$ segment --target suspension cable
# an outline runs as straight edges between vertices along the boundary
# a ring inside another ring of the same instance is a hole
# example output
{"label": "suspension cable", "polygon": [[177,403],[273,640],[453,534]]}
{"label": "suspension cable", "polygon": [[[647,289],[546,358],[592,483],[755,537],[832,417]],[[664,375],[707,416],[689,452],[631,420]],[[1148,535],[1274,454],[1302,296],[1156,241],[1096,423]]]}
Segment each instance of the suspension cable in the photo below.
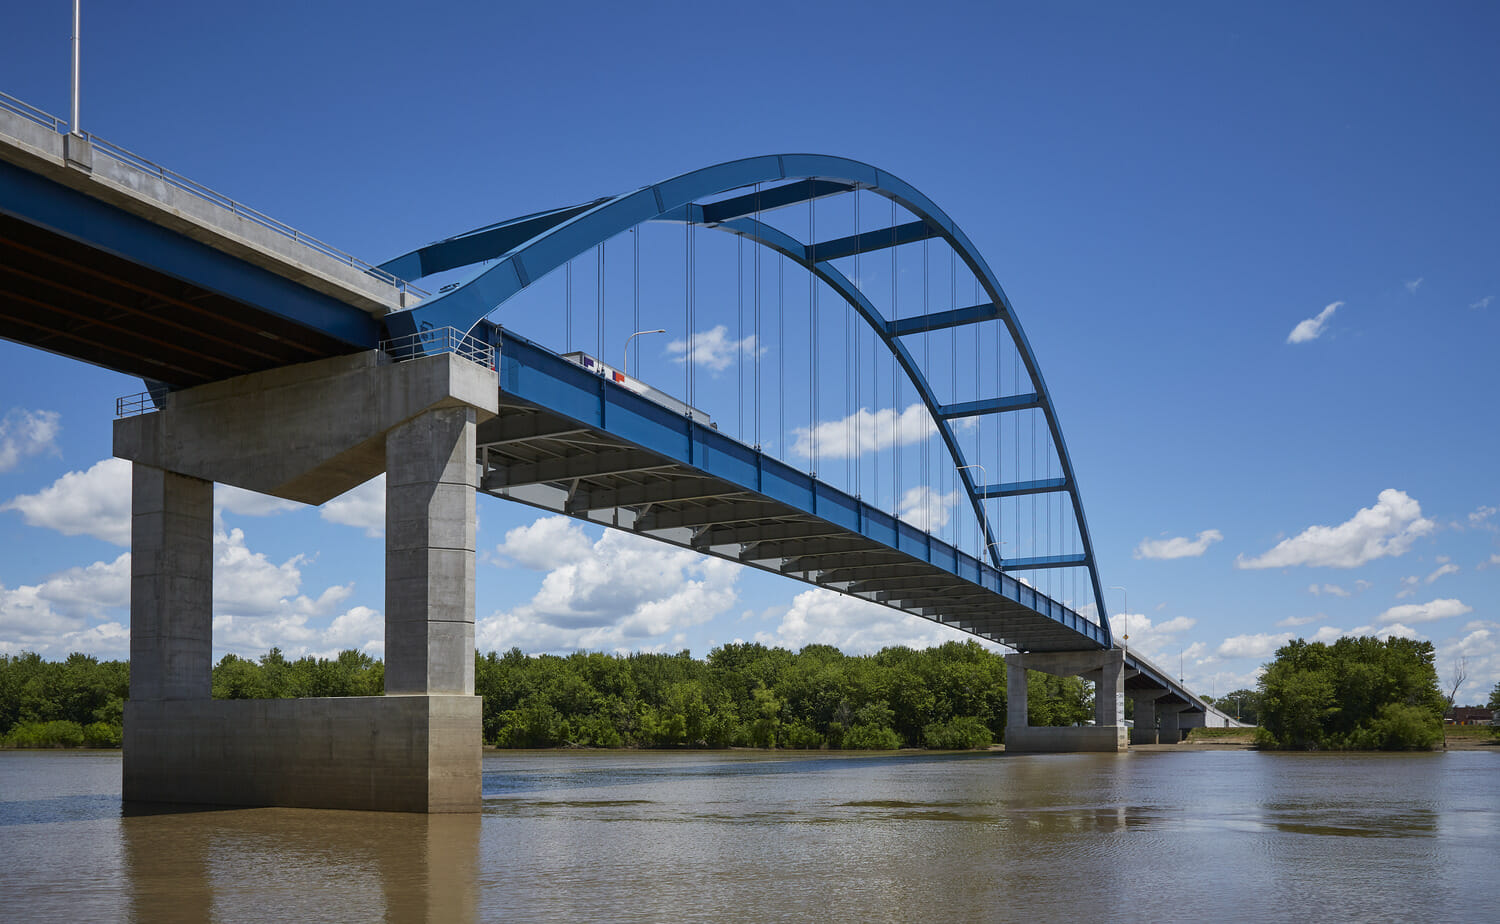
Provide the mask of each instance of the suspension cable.
{"label": "suspension cable", "polygon": [[[762,337],[761,324],[761,247],[757,246],[752,249],[754,264],[753,300],[754,308],[754,334],[753,351],[755,396],[753,405],[754,417],[754,448],[758,453],[761,449],[761,401],[762,397],[761,374]],[[761,183],[756,183],[755,188],[755,219],[758,227],[761,219]]]}

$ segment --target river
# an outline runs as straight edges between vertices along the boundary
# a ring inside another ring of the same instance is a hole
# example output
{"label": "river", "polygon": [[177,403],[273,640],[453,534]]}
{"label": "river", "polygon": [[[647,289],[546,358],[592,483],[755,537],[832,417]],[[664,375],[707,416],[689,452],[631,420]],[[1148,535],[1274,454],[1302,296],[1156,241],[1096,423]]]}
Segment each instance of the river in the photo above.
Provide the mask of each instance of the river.
{"label": "river", "polygon": [[118,752],[0,752],[0,919],[36,921],[682,921],[1068,921],[1072,920],[1469,921],[1497,919],[1494,876],[1500,863],[1500,761],[1495,753],[1369,754],[1270,754],[1246,751],[1157,751],[1120,755],[888,754],[544,751],[486,754],[482,815],[437,817],[286,809],[122,813]]}

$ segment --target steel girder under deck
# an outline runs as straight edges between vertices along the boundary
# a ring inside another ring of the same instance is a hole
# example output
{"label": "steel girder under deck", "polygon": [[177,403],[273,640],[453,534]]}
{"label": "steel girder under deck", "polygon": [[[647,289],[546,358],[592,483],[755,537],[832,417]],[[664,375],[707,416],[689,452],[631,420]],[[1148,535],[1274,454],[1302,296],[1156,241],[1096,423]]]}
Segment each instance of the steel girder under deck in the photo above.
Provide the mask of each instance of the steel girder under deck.
{"label": "steel girder under deck", "polygon": [[721,433],[603,379],[533,343],[487,325],[478,332],[500,347],[501,396],[499,416],[479,426],[477,437],[481,492],[631,531],[906,611],[1026,652],[1108,647],[1108,636],[1101,627],[993,567],[901,521]]}

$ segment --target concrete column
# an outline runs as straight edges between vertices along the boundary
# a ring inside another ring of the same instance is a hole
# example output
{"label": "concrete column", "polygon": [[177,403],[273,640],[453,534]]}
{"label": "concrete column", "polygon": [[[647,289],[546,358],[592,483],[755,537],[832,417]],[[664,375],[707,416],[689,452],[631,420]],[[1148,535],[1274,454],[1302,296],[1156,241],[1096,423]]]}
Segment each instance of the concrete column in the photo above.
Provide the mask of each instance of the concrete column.
{"label": "concrete column", "polygon": [[1180,703],[1175,704],[1165,704],[1157,706],[1157,713],[1159,717],[1159,730],[1158,734],[1159,742],[1163,744],[1172,744],[1179,743],[1182,739],[1182,732],[1179,725],[1179,718],[1180,712],[1187,707]]}
{"label": "concrete column", "polygon": [[1021,655],[1006,655],[1007,681],[1007,729],[1024,728],[1028,726],[1028,706],[1027,673]]}
{"label": "concrete column", "polygon": [[1103,653],[1102,664],[1095,677],[1095,723],[1097,727],[1124,726],[1124,650],[1111,650]]}
{"label": "concrete column", "polygon": [[212,657],[213,483],[138,463],[133,465],[132,488],[130,639],[130,697],[131,701],[210,699]]}
{"label": "concrete column", "polygon": [[1130,744],[1156,744],[1158,740],[1156,726],[1156,700],[1165,695],[1167,690],[1151,690],[1149,691],[1132,691],[1135,715],[1135,724],[1132,730]]}
{"label": "concrete column", "polygon": [[387,694],[474,694],[475,532],[475,408],[460,406],[431,409],[392,429],[386,438],[386,610],[385,687]]}

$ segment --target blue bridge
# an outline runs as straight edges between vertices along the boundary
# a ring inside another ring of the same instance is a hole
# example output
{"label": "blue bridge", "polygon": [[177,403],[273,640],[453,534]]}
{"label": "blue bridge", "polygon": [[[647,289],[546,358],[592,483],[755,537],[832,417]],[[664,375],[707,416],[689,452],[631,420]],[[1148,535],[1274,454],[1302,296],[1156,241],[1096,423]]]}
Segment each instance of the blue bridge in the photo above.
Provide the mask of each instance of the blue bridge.
{"label": "blue bridge", "polygon": [[[1186,726],[1227,721],[1163,670],[1115,644],[1079,485],[1038,359],[992,269],[950,216],[907,182],[870,165],[830,155],[775,155],[718,164],[626,193],[490,224],[372,266],[19,101],[0,95],[0,336],[143,378],[147,391],[120,404],[114,452],[134,462],[131,631],[132,685],[126,725],[126,799],[459,811],[478,809],[478,700],[473,696],[475,495],[480,492],[655,538],[881,604],[1012,648],[1006,750],[1121,750],[1131,742],[1176,741]],[[387,696],[371,701],[211,701],[211,485],[216,482],[319,504],[383,472],[387,474]],[[1081,675],[1096,682],[1096,723],[1084,729],[1028,728],[1025,670]],[[1124,697],[1135,699],[1134,733],[1123,722]]]}

